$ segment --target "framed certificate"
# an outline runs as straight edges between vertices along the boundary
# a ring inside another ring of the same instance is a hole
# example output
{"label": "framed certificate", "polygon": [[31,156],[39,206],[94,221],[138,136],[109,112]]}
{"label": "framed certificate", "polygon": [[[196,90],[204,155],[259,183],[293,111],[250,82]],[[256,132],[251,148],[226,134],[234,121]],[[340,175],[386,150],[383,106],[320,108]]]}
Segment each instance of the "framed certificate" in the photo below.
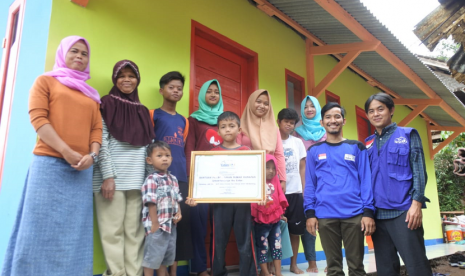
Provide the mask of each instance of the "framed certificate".
{"label": "framed certificate", "polygon": [[250,151],[236,150],[238,151],[192,151],[190,176],[189,185],[189,197],[194,199],[197,203],[248,203],[257,202],[265,200],[265,169],[266,165],[265,158],[265,151],[252,150]]}

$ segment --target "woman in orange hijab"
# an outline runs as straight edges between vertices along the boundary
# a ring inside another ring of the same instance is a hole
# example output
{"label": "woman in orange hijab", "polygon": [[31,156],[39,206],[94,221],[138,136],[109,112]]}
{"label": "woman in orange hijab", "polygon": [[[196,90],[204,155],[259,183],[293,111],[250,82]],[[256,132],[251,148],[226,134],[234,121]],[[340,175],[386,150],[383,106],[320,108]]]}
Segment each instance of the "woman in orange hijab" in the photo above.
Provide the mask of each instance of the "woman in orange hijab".
{"label": "woman in orange hijab", "polygon": [[284,193],[286,186],[286,167],[282,143],[278,127],[276,125],[275,118],[271,102],[271,98],[267,90],[260,89],[252,93],[249,97],[248,101],[241,118],[241,125],[242,131],[241,135],[238,135],[238,143],[249,147],[254,150],[265,150],[267,154],[274,155],[277,161],[277,170],[282,188]]}

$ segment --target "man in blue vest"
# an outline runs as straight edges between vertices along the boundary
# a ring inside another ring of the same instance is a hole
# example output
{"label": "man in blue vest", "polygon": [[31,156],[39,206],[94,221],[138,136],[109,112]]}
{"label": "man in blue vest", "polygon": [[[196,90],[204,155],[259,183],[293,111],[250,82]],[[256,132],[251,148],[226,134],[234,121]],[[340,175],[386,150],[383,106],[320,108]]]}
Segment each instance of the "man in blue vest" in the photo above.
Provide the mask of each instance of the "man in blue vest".
{"label": "man in blue vest", "polygon": [[376,208],[375,220],[377,229],[372,236],[375,252],[376,263],[378,276],[385,276],[400,275],[400,262],[397,252],[402,257],[409,276],[423,276],[432,274],[431,268],[425,252],[424,237],[424,231],[422,225],[422,208],[426,208],[425,202],[429,200],[424,196],[427,177],[424,158],[424,154],[420,137],[417,131],[413,128],[401,127],[391,121],[394,113],[394,102],[388,94],[380,92],[369,97],[365,104],[365,111],[370,122],[376,129],[375,133],[365,140],[371,167],[374,198],[374,204]]}

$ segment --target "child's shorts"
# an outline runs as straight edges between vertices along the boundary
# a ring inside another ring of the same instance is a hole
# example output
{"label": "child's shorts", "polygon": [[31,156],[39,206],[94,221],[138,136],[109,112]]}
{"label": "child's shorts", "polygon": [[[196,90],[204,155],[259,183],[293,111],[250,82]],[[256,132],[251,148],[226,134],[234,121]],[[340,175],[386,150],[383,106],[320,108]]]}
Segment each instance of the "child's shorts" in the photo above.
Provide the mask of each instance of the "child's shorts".
{"label": "child's shorts", "polygon": [[303,235],[306,230],[306,219],[303,206],[303,197],[301,193],[297,193],[293,194],[285,194],[286,198],[290,206],[286,210],[284,215],[285,215],[288,221],[288,225],[289,233],[293,235]]}
{"label": "child's shorts", "polygon": [[160,229],[159,229],[154,233],[147,235],[145,239],[144,252],[144,256],[142,266],[148,268],[155,269],[159,269],[161,265],[169,266],[173,263],[175,259],[176,249],[176,227],[173,223],[171,233],[166,232]]}

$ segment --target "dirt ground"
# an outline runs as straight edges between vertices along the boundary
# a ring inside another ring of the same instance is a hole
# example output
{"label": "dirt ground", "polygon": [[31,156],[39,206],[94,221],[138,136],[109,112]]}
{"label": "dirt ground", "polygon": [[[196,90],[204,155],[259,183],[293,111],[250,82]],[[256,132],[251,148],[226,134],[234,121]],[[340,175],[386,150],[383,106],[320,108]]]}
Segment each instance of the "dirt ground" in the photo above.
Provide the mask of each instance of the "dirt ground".
{"label": "dirt ground", "polygon": [[[451,267],[448,261],[449,256],[445,256],[443,257],[442,257],[430,260],[431,267],[433,272],[440,273],[451,276],[464,276],[465,274],[465,269],[461,269],[458,267]],[[406,276],[408,275],[405,269],[406,268],[402,266],[400,275],[402,276]],[[368,273],[367,276],[377,276],[376,272],[372,273]],[[465,251],[461,251],[463,252],[455,252],[459,254],[465,255]]]}
{"label": "dirt ground", "polygon": [[[465,275],[465,269],[461,269],[458,267],[451,267],[448,261],[448,256],[444,256],[446,257],[443,257],[431,260],[430,262],[433,272],[441,273],[446,275],[448,274],[451,276],[461,276]],[[409,275],[406,273],[404,274],[400,274],[403,275]],[[463,254],[465,252],[459,252]]]}

